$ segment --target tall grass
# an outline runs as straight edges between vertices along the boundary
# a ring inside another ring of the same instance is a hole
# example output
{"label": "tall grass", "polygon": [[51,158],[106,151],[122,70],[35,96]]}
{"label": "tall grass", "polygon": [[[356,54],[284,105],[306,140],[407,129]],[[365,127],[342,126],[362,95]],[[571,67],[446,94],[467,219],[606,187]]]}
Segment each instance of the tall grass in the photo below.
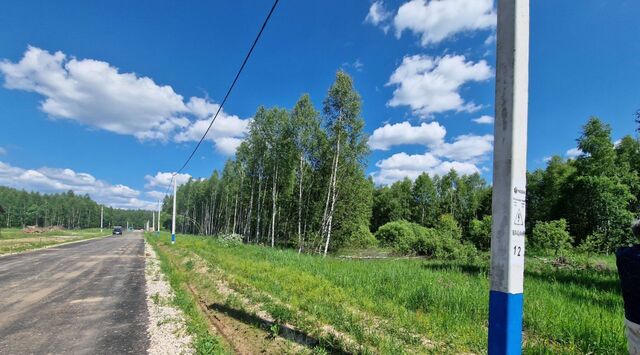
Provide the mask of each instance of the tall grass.
{"label": "tall grass", "polygon": [[[293,251],[246,245],[230,247],[221,244],[212,238],[179,236],[177,245],[169,247],[168,237],[164,234],[159,240],[149,239],[165,245],[186,259],[191,251],[223,271],[223,275],[234,288],[250,297],[265,294],[286,304],[292,309],[307,315],[348,335],[360,343],[384,353],[427,351],[456,353],[467,351],[481,353],[486,351],[488,304],[488,270],[486,258],[471,262],[455,262],[432,260],[350,260],[301,255]],[[618,282],[611,258],[605,258],[601,268],[580,268],[556,267],[536,259],[528,259],[525,280],[524,353],[624,353],[623,311]],[[424,339],[432,341],[436,349],[424,347]]]}

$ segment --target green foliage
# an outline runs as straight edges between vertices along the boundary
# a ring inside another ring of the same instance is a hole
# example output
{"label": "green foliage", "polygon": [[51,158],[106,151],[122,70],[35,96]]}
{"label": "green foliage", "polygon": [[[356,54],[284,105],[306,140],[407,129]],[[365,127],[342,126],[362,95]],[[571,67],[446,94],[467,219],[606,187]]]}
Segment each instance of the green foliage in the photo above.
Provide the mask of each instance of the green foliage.
{"label": "green foliage", "polygon": [[241,235],[232,233],[233,234],[223,234],[218,237],[218,238],[223,246],[224,245],[228,247],[233,247],[242,244],[243,238]]}
{"label": "green foliage", "polygon": [[480,250],[484,251],[488,251],[490,248],[491,239],[492,217],[490,216],[485,216],[480,220],[475,219],[471,221],[469,228],[469,241],[473,243],[474,246]]}
{"label": "green foliage", "polygon": [[565,219],[553,220],[555,221],[546,222],[538,221],[533,229],[531,241],[532,248],[533,247],[540,250],[548,250],[552,251],[557,255],[562,254],[563,251],[570,250],[572,247],[572,239],[567,229],[568,227],[567,223]]}
{"label": "green foliage", "polygon": [[456,220],[451,214],[445,214],[440,216],[436,226],[436,229],[440,235],[441,235],[445,238],[453,240],[460,241],[462,237],[462,230]]}
{"label": "green foliage", "polygon": [[[37,226],[41,227],[60,226],[70,229],[82,229],[100,227],[100,212],[101,206],[86,195],[77,195],[72,191],[56,194],[43,194],[36,192],[28,192],[0,186],[0,204],[4,209],[4,213],[0,215],[0,224],[4,227],[14,227]],[[127,222],[135,228],[143,228],[146,222],[152,219],[151,212],[142,210],[126,210],[104,207],[104,225],[106,229],[116,225],[126,226]]]}
{"label": "green foliage", "polygon": [[[371,353],[390,354],[413,353],[484,353],[487,347],[488,283],[488,260],[479,258],[472,261],[432,259],[406,260],[349,260],[298,254],[296,250],[276,250],[250,245],[230,249],[222,246],[213,238],[180,236],[181,242],[165,250],[176,257],[189,258],[195,253],[222,273],[206,273],[200,280],[221,279],[254,305],[279,302],[292,309],[291,325],[310,335],[327,324],[371,351],[357,351],[336,339],[321,339],[320,344],[334,346],[326,353]],[[526,291],[530,301],[524,304],[524,319],[527,341],[523,343],[523,353],[592,354],[625,353],[626,347],[622,320],[623,304],[620,295],[614,257],[598,255],[576,265],[572,263],[559,267],[539,258],[527,258],[525,265]],[[151,243],[169,244],[167,235],[150,239]],[[426,347],[419,339],[428,339],[437,345],[436,349]],[[277,312],[277,308],[265,307],[267,312]]]}
{"label": "green foliage", "polygon": [[379,228],[376,233],[375,236],[382,246],[391,247],[398,252],[404,254],[410,253],[413,249],[416,238],[413,224],[403,220],[387,223]]}
{"label": "green foliage", "polygon": [[373,247],[378,245],[378,241],[370,231],[368,227],[364,225],[358,225],[354,230],[350,232],[343,247],[350,248],[364,248],[362,249]]}

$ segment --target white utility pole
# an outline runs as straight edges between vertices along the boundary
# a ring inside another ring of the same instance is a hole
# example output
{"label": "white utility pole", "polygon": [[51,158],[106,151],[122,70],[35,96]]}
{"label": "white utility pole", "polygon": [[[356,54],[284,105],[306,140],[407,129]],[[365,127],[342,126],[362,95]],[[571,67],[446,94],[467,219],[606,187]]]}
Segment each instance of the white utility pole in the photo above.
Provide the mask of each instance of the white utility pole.
{"label": "white utility pole", "polygon": [[496,86],[495,109],[493,179],[491,262],[491,287],[489,305],[489,319],[488,350],[489,354],[521,354],[522,346],[522,327],[525,232],[526,164],[528,97],[529,33],[529,0],[498,0]]}
{"label": "white utility pole", "polygon": [[103,206],[101,206],[101,210],[100,225],[100,231],[102,234],[103,230],[103,215],[104,211]]}
{"label": "white utility pole", "polygon": [[156,234],[159,235],[161,224],[160,220],[161,214],[162,205],[159,199],[158,204],[158,226]]}
{"label": "white utility pole", "polygon": [[155,212],[152,211],[152,226],[150,231],[152,232],[154,231],[156,226],[155,221]]}
{"label": "white utility pole", "polygon": [[172,225],[172,235],[171,240],[172,244],[175,244],[176,236],[175,237],[176,221],[176,203],[177,189],[177,185],[176,181],[177,181],[176,177],[174,175],[173,184],[174,182],[173,191],[173,204]]}

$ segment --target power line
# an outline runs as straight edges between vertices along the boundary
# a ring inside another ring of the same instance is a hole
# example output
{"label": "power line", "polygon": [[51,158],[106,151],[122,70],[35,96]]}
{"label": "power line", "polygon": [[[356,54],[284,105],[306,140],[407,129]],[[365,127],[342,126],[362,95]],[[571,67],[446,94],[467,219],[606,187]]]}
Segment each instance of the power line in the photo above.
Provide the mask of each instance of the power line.
{"label": "power line", "polygon": [[186,167],[195,154],[206,137],[217,117],[222,109],[241,74],[252,53],[273,13],[279,2],[279,0],[275,0],[258,33],[253,42],[242,63],[225,95],[205,132],[196,145],[180,169],[172,174],[172,178],[169,183],[165,191],[164,195],[167,195],[172,186],[173,179],[176,179],[178,174]]}
{"label": "power line", "polygon": [[246,55],[233,81],[220,104],[214,116],[207,129],[196,145],[191,153],[180,169],[175,173],[174,172],[174,176],[182,171],[187,165],[193,157],[196,152],[210,130],[218,115],[222,109],[235,85],[247,62],[251,55],[263,32],[277,5],[280,0],[275,0],[256,37],[253,42],[252,46]]}

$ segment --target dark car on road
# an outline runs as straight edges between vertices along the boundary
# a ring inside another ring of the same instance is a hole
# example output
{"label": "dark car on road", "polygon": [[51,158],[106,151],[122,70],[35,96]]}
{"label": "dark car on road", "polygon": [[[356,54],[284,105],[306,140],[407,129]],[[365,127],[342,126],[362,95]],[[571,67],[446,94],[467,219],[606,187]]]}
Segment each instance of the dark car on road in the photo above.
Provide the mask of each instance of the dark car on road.
{"label": "dark car on road", "polygon": [[122,235],[123,231],[123,228],[120,226],[115,226],[113,229],[112,234],[115,235]]}

